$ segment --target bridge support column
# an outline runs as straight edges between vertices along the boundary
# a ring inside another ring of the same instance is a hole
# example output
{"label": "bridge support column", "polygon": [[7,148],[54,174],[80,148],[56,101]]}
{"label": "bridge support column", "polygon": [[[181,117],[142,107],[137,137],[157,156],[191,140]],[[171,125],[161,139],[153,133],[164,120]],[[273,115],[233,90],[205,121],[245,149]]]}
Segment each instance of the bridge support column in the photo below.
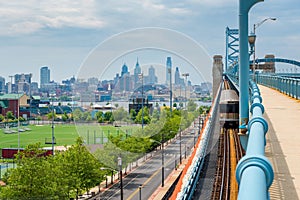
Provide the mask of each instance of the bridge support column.
{"label": "bridge support column", "polygon": [[240,120],[239,118],[240,131],[241,133],[245,133],[249,118],[249,62],[248,39],[248,13],[251,7],[257,3],[264,0],[239,0],[239,45],[240,49],[239,56],[239,78],[240,96],[239,94],[240,102]]}

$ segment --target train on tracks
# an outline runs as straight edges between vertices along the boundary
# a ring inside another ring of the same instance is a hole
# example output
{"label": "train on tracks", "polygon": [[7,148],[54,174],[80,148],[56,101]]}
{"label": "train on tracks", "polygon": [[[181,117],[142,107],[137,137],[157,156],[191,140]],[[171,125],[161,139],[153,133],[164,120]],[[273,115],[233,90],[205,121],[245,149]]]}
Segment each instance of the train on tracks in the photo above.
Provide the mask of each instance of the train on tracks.
{"label": "train on tracks", "polygon": [[238,128],[239,120],[239,98],[235,90],[230,89],[226,89],[221,91],[220,101],[219,105],[220,119],[220,123],[223,128],[228,129],[233,129]]}

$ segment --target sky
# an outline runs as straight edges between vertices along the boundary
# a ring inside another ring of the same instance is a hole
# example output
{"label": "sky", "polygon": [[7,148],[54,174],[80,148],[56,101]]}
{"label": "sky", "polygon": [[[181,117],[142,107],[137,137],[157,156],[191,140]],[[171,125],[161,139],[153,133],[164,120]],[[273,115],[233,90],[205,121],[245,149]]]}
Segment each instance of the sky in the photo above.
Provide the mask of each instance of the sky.
{"label": "sky", "polygon": [[[59,82],[64,79],[79,75],[84,72],[101,68],[100,72],[95,73],[95,77],[111,79],[115,73],[120,73],[122,64],[127,63],[131,73],[138,57],[140,65],[145,66],[153,65],[158,67],[158,76],[165,77],[163,68],[167,57],[172,55],[173,67],[179,66],[181,72],[189,72],[192,82],[198,82],[201,75],[201,80],[211,80],[211,67],[212,57],[217,54],[225,56],[225,27],[238,28],[238,0],[184,0],[180,1],[168,0],[124,0],[120,1],[102,0],[61,0],[53,1],[39,0],[11,1],[0,0],[0,64],[1,68],[0,75],[8,81],[8,77],[17,73],[33,73],[33,81],[39,82],[39,69],[43,66],[48,66],[51,71],[51,79]],[[273,54],[277,57],[296,60],[300,61],[300,7],[299,0],[266,0],[257,4],[249,12],[249,31],[253,30],[253,25],[268,17],[277,17],[276,21],[267,21],[256,29],[257,40],[256,45],[256,57],[262,57],[266,54]],[[166,35],[150,32],[158,29],[165,30]],[[194,61],[198,54],[204,55],[200,58],[203,62]],[[151,41],[156,43],[151,50],[147,49]],[[131,43],[137,43],[144,48],[139,49]],[[111,59],[105,60],[101,59],[95,60],[99,56]],[[169,40],[172,45],[159,42]],[[193,48],[188,48],[185,44],[190,42]],[[130,40],[126,39],[126,33],[130,33]],[[98,65],[89,65],[90,60]],[[201,66],[197,72],[192,71],[199,66]],[[147,66],[143,71],[147,74]],[[168,38],[168,33],[172,34]]]}

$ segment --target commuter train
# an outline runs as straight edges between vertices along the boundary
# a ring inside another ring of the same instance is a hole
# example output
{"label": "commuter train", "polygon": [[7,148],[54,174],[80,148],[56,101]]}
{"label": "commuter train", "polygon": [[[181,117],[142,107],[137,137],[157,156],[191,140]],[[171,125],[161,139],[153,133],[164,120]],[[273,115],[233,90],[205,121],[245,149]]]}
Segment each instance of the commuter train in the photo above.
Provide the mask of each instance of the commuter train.
{"label": "commuter train", "polygon": [[220,98],[219,108],[220,116],[220,123],[222,127],[227,129],[230,128],[238,128],[239,120],[239,98],[235,90],[232,90],[228,89],[226,90],[222,90]]}

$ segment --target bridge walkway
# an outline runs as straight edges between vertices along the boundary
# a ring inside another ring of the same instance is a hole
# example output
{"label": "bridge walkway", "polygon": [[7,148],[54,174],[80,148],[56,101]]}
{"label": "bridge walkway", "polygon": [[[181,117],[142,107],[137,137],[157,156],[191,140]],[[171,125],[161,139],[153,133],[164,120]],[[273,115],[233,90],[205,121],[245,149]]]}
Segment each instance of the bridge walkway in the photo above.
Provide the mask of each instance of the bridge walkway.
{"label": "bridge walkway", "polygon": [[270,189],[270,199],[300,199],[300,117],[300,102],[285,95],[276,90],[260,85],[259,86],[265,109],[264,117],[268,121],[269,129],[267,136],[266,156],[270,159],[274,170],[274,181]]}

